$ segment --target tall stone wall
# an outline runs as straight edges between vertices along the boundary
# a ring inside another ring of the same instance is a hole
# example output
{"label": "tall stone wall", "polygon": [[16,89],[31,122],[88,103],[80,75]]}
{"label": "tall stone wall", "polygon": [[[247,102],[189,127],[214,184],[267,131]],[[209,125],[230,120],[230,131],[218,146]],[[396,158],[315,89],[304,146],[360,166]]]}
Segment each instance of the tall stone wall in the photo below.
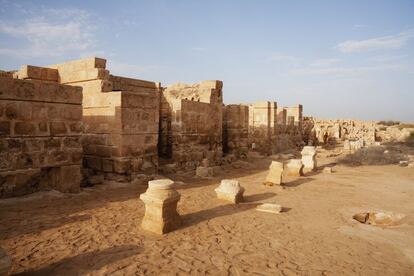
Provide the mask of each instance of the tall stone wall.
{"label": "tall stone wall", "polygon": [[[299,104],[299,105],[291,107],[286,107],[286,114],[287,118],[291,117],[293,121],[293,124],[298,126],[302,126],[303,122],[303,106]],[[289,119],[287,120],[289,121]],[[287,123],[289,124],[289,122]]]}
{"label": "tall stone wall", "polygon": [[249,127],[249,107],[246,105],[242,105],[233,104],[229,105],[226,105],[223,112],[223,138],[223,145],[226,153],[234,154],[238,158],[242,158],[246,157],[249,149],[248,133]]}
{"label": "tall stone wall", "polygon": [[281,107],[277,109],[277,134],[272,144],[273,148],[273,152],[281,152],[286,150],[295,148],[303,144],[302,129],[303,131],[303,114],[302,116],[303,109],[302,105],[298,105],[293,107]]}
{"label": "tall stone wall", "polygon": [[291,108],[278,107],[276,102],[265,101],[267,102],[259,102],[249,105],[249,144],[253,150],[256,150],[263,154],[271,154],[294,148],[303,144],[302,130],[303,120],[302,114],[303,110],[301,104]]}
{"label": "tall stone wall", "polygon": [[106,60],[99,58],[89,58],[48,66],[57,70],[60,82],[83,87],[83,111],[84,133],[82,140],[84,151],[84,166],[94,174],[103,174],[109,179],[123,175],[128,178],[135,173],[156,171],[158,163],[158,155],[157,151],[159,118],[159,96],[160,84],[153,82],[111,75],[106,68]]}
{"label": "tall stone wall", "polygon": [[160,115],[161,120],[160,127],[159,148],[160,156],[170,160],[182,167],[188,169],[195,169],[205,157],[210,160],[210,164],[215,164],[220,162],[222,155],[222,122],[223,118],[222,81],[204,81],[199,84],[190,85],[182,84],[176,84],[168,87],[162,92]]}
{"label": "tall stone wall", "polygon": [[279,133],[283,133],[285,130],[287,122],[287,111],[286,109],[282,107],[278,107],[276,113],[277,111],[277,132]]}
{"label": "tall stone wall", "polygon": [[263,102],[257,102],[249,105],[249,142],[253,149],[258,151],[264,154],[270,154],[272,151],[271,145],[272,143],[272,136],[274,135],[276,126],[275,122],[277,121],[275,107],[278,105],[274,102],[265,101]]}
{"label": "tall stone wall", "polygon": [[82,148],[80,140],[82,132],[82,87],[63,85],[57,83],[57,70],[44,69],[32,66],[23,66],[21,70],[14,75],[15,79],[8,75],[0,76],[0,197],[18,196],[41,190],[54,189],[64,192],[79,192],[81,178]]}

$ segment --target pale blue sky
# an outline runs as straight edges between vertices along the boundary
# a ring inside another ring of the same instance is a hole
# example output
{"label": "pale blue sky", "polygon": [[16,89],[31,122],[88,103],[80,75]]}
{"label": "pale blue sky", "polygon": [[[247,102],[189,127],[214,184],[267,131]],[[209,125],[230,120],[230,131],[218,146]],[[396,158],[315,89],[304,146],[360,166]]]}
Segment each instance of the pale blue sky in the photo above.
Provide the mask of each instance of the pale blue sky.
{"label": "pale blue sky", "polygon": [[190,83],[206,79],[219,79],[224,81],[224,103],[245,103],[263,100],[276,100],[281,107],[303,103],[305,114],[323,118],[393,119],[414,121],[414,1],[241,1],[172,1],[107,1],[0,1],[0,68],[8,70],[17,69],[22,64],[45,65],[92,55],[106,58],[111,72],[121,75],[150,80],[160,81],[164,86],[178,81]]}

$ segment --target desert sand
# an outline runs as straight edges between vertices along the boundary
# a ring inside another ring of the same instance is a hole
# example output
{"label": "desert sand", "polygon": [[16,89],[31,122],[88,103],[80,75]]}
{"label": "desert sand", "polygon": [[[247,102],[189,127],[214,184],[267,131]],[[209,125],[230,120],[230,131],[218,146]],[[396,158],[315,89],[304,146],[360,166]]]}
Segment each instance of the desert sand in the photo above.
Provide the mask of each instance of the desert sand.
{"label": "desert sand", "polygon": [[[78,194],[65,194],[54,191],[37,193],[24,197],[0,200],[0,244],[13,259],[12,273],[26,275],[196,275],[414,275],[414,169],[393,165],[348,167],[337,163],[332,174],[323,173],[323,166],[337,160],[325,153],[318,157],[318,171],[301,177],[284,177],[285,187],[263,185],[271,159],[267,158],[250,159],[238,169],[229,165],[218,175],[211,179],[199,179],[188,176],[169,176],[178,182],[177,189],[182,196],[177,208],[183,219],[183,227],[165,235],[156,235],[143,231],[140,226],[145,206],[138,196],[147,188],[142,184],[109,183],[84,189]],[[235,205],[217,199],[214,190],[223,178],[236,178],[245,189],[245,202]],[[366,211],[386,211],[406,215],[395,226],[377,226],[362,224],[352,218],[354,214]],[[259,212],[254,209],[261,203],[277,203],[284,207],[283,212],[278,214]]]}

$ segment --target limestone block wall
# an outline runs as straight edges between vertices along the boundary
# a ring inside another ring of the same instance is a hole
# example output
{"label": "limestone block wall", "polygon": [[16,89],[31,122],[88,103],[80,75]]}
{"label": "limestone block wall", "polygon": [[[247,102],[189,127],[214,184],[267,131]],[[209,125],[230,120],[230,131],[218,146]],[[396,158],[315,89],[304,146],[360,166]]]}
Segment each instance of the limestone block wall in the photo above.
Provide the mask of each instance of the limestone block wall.
{"label": "limestone block wall", "polygon": [[75,192],[79,190],[81,178],[82,148],[80,139],[82,132],[82,87],[63,85],[56,83],[56,71],[25,66],[11,78],[10,74],[0,76],[0,198],[23,195],[41,190],[54,189],[64,192]]}
{"label": "limestone block wall", "polygon": [[303,123],[303,106],[299,104],[300,105],[298,105],[291,107],[286,107],[286,114],[287,118],[292,117],[293,117],[293,124],[299,126],[301,126]]}
{"label": "limestone block wall", "polygon": [[225,106],[223,113],[223,144],[226,153],[234,154],[238,158],[242,158],[246,156],[249,149],[248,133],[249,127],[249,107],[246,105],[242,105],[233,104]]}
{"label": "limestone block wall", "polygon": [[282,107],[278,107],[276,113],[277,111],[277,133],[280,134],[285,132],[287,123],[287,111],[286,109]]}
{"label": "limestone block wall", "polygon": [[249,105],[249,143],[252,147],[252,149],[256,150],[264,154],[270,154],[272,150],[271,146],[272,142],[272,137],[275,133],[276,121],[277,121],[276,116],[275,102],[263,101],[265,102],[257,102]]}
{"label": "limestone block wall", "polygon": [[323,144],[331,140],[361,140],[365,145],[369,145],[374,144],[377,139],[377,135],[378,129],[375,122],[369,121],[347,120],[331,120],[313,119],[313,135],[315,136],[316,142]]}
{"label": "limestone block wall", "polygon": [[303,108],[301,104],[291,108],[285,107],[286,108],[277,107],[277,102],[264,101],[266,102],[259,102],[249,105],[249,127],[248,134],[250,147],[254,146],[253,150],[257,150],[263,154],[271,154],[294,148],[303,144],[303,137],[302,133],[303,129]]}
{"label": "limestone block wall", "polygon": [[129,176],[139,172],[152,172],[156,170],[158,163],[158,154],[157,150],[159,119],[159,98],[160,84],[153,82],[111,75],[106,68],[106,60],[94,57],[48,66],[57,70],[60,82],[72,85],[81,86],[83,90],[83,113],[84,133],[82,140],[84,151],[84,166],[96,173],[104,173],[107,179],[120,174]]}
{"label": "limestone block wall", "polygon": [[204,158],[208,158],[211,164],[216,164],[220,162],[222,155],[222,126],[223,114],[222,85],[222,81],[204,81],[198,84],[189,85],[183,84],[175,84],[164,89],[161,98],[160,119],[159,153],[161,157],[172,161],[181,167],[189,169],[195,169]]}

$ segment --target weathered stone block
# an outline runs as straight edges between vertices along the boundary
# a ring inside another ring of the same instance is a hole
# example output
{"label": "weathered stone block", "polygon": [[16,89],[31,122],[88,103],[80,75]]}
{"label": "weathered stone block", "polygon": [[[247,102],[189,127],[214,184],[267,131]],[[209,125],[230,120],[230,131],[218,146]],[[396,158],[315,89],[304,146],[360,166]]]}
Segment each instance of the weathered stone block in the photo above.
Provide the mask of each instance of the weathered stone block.
{"label": "weathered stone block", "polygon": [[59,79],[58,70],[49,68],[35,66],[29,65],[23,65],[17,73],[19,79],[34,79],[46,81],[52,81],[57,82]]}
{"label": "weathered stone block", "polygon": [[273,213],[278,214],[282,212],[282,206],[278,204],[266,203],[262,204],[261,204],[256,207],[256,210],[262,212]]}
{"label": "weathered stone block", "polygon": [[113,160],[113,168],[115,173],[124,174],[130,171],[131,167],[131,163],[130,159],[126,158],[122,158],[118,159],[118,158]]}
{"label": "weathered stone block", "polygon": [[316,168],[316,148],[313,146],[305,146],[301,152],[302,156],[302,162],[304,166],[303,168],[303,172],[306,173],[312,171]]}
{"label": "weathered stone block", "polygon": [[36,128],[35,124],[27,122],[16,122],[14,128],[14,134],[17,135],[29,135],[33,136],[36,135]]}
{"label": "weathered stone block", "polygon": [[10,121],[0,121],[0,136],[10,135],[11,133],[11,125]]}
{"label": "weathered stone block", "polygon": [[272,161],[271,165],[270,165],[268,174],[265,181],[265,184],[269,185],[273,185],[273,184],[277,185],[281,185],[282,184],[283,164],[284,163],[273,161]]}
{"label": "weathered stone block", "polygon": [[231,180],[225,179],[221,181],[221,184],[215,190],[218,199],[222,199],[236,204],[243,201],[244,200],[243,198],[244,188],[240,186],[239,182],[236,180]]}
{"label": "weathered stone block", "polygon": [[65,123],[63,122],[51,122],[50,125],[50,133],[53,135],[62,135],[67,133],[67,129]]}
{"label": "weathered stone block", "polygon": [[141,226],[145,230],[159,234],[163,234],[174,230],[180,227],[181,223],[181,219],[177,211],[177,204],[180,199],[180,194],[173,189],[174,182],[168,179],[162,179],[158,180],[149,181],[147,191],[143,194],[141,194],[140,199],[145,203],[145,214]]}
{"label": "weathered stone block", "polygon": [[302,173],[303,164],[301,159],[290,159],[286,165],[286,174],[290,176],[300,176]]}
{"label": "weathered stone block", "polygon": [[102,158],[93,156],[85,156],[84,159],[87,167],[95,170],[102,171]]}
{"label": "weathered stone block", "polygon": [[204,177],[204,178],[208,177],[212,177],[214,175],[213,172],[213,168],[211,167],[207,167],[199,166],[198,168],[197,166],[196,172],[196,176],[199,177]]}

